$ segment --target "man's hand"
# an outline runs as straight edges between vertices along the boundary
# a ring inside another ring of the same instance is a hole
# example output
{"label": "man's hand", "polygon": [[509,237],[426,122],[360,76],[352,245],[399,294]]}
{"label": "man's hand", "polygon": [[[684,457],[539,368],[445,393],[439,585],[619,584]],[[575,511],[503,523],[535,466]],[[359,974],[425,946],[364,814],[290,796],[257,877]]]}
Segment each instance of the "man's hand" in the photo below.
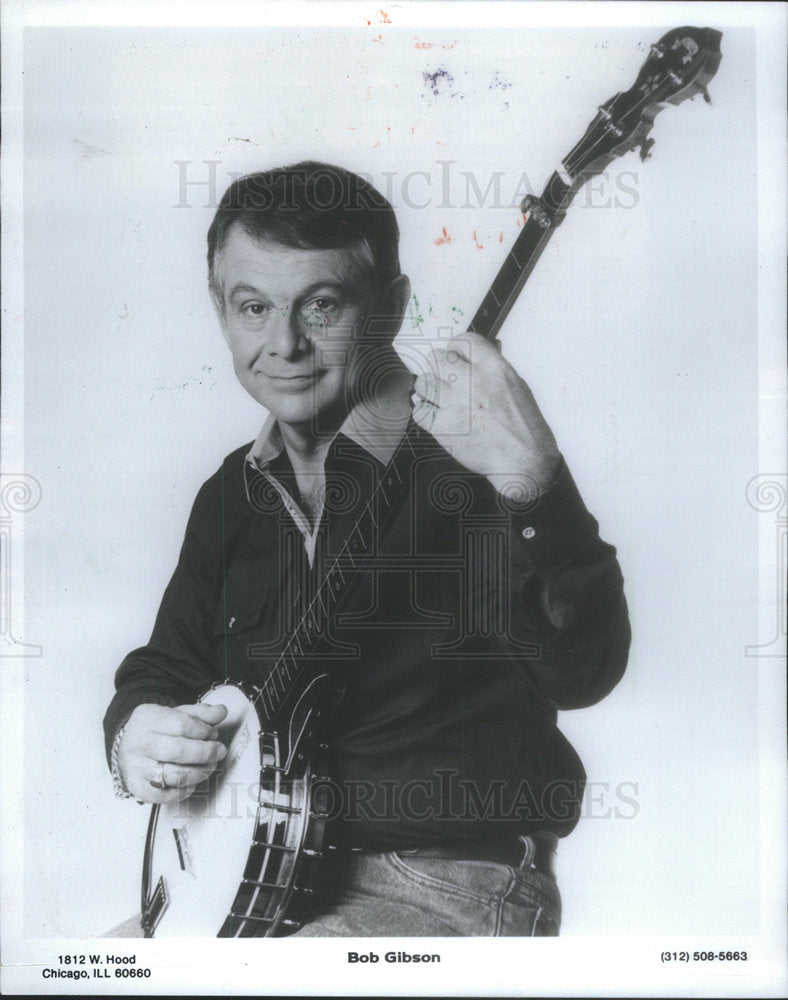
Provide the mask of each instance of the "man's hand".
{"label": "man's hand", "polygon": [[519,501],[532,500],[551,485],[558,475],[560,456],[553,434],[540,412],[529,387],[494,346],[478,334],[466,333],[449,341],[446,347],[434,350],[430,357],[432,373],[417,376],[414,387],[414,420],[433,435],[465,468],[487,477],[502,494]]}
{"label": "man's hand", "polygon": [[[138,799],[152,804],[176,801],[189,795],[196,785],[208,777],[228,753],[216,728],[227,715],[227,709],[221,705],[197,704],[172,708],[151,704],[142,704],[135,709],[127,722],[118,749],[118,766],[126,789]],[[151,785],[151,779],[163,781],[165,787],[160,789]]]}

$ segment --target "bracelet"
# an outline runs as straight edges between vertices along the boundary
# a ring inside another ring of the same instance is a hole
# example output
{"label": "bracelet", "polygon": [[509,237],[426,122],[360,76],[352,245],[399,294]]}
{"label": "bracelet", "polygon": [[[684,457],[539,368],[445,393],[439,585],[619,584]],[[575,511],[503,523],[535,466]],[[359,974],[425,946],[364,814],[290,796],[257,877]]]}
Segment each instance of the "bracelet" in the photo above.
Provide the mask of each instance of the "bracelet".
{"label": "bracelet", "polygon": [[144,804],[142,800],[130,793],[126,787],[120,771],[118,760],[119,748],[122,737],[124,735],[126,727],[124,723],[117,732],[113,741],[110,758],[111,773],[114,793],[117,798],[122,799],[128,799],[132,798],[139,804]]}

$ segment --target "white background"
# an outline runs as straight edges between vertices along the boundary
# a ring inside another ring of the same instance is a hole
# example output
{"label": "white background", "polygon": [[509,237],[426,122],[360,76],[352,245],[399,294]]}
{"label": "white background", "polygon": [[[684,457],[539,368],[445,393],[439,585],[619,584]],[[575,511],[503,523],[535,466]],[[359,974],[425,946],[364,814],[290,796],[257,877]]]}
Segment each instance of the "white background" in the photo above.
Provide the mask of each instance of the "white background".
{"label": "white background", "polygon": [[[6,315],[11,372],[5,471],[32,474],[41,485],[42,501],[24,517],[24,618],[14,623],[15,637],[42,646],[41,656],[10,659],[5,679],[14,698],[24,688],[20,761],[24,792],[11,816],[24,830],[10,851],[23,873],[17,931],[24,938],[91,938],[136,912],[146,809],[112,799],[100,724],[120,659],[145,640],[177,555],[193,495],[227,452],[255,436],[264,414],[237,384],[205,288],[204,239],[212,214],[207,186],[181,187],[180,179],[205,180],[215,160],[218,196],[234,174],[313,157],[367,173],[395,204],[402,229],[401,258],[425,318],[420,330],[407,321],[401,339],[405,352],[470,319],[518,229],[514,192],[540,186],[582,133],[600,103],[632,84],[651,43],[676,24],[707,24],[723,29],[723,59],[707,106],[701,99],[665,110],[655,121],[653,159],[644,164],[631,153],[584,193],[551,243],[501,335],[505,353],[531,385],[605,538],[615,543],[626,579],[634,636],[628,674],[598,707],[561,715],[560,725],[584,759],[591,787],[579,829],[560,846],[559,875],[564,901],[563,948],[592,935],[660,941],[782,939],[772,921],[785,898],[781,842],[772,844],[775,788],[781,802],[781,744],[769,727],[785,660],[745,655],[745,647],[769,642],[777,631],[773,577],[763,580],[759,621],[759,559],[775,559],[776,514],[756,512],[744,496],[753,476],[780,472],[781,451],[759,451],[759,402],[781,383],[769,315],[759,303],[757,61],[755,28],[734,26],[728,8],[695,5],[588,7],[475,7],[355,6],[320,13],[309,10],[256,7],[257,27],[136,26],[82,27],[89,13],[14,36],[24,55],[24,157],[22,222],[11,250],[21,311]],[[482,192],[498,170],[502,208],[467,198],[465,172],[472,172]],[[761,237],[771,219],[761,175]],[[753,22],[768,19],[761,7],[747,5]],[[436,94],[424,77],[442,70]]]}

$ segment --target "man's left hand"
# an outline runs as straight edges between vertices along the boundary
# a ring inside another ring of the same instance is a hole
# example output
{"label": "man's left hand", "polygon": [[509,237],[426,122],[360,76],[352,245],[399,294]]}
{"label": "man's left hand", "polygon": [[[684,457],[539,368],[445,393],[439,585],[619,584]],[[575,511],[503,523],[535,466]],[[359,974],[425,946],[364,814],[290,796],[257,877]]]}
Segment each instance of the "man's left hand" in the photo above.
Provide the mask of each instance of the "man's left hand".
{"label": "man's left hand", "polygon": [[561,458],[553,433],[544,419],[527,384],[494,346],[478,334],[466,333],[432,352],[430,360],[431,371],[415,378],[413,420],[426,430],[466,468],[487,477],[502,494],[518,500],[530,500],[552,485],[557,476]]}

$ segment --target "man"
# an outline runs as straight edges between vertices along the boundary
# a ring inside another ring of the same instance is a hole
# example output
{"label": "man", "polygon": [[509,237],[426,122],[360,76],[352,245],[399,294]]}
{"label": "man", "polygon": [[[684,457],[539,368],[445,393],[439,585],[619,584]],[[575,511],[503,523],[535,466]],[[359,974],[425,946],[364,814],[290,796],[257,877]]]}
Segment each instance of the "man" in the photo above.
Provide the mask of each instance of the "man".
{"label": "man", "polygon": [[116,792],[150,803],[177,802],[220,766],[227,750],[219,736],[225,708],[196,703],[203,690],[227,677],[260,685],[319,585],[321,570],[352,536],[360,512],[393,485],[389,465],[405,442],[413,457],[403,478],[404,497],[378,525],[344,603],[323,627],[321,654],[346,691],[325,732],[334,801],[326,837],[333,851],[303,935],[557,935],[561,908],[551,860],[557,839],[575,827],[584,778],[581,761],[556,727],[556,709],[589,705],[608,693],[623,674],[630,636],[615,550],[600,540],[529,388],[493,345],[469,333],[433,352],[430,369],[413,380],[391,347],[410,297],[410,285],[398,266],[398,228],[391,206],[363,179],[326,164],[304,163],[234,181],[218,208],[208,236],[209,288],[240,384],[270,413],[255,443],[233,452],[197,495],[177,568],[163,599],[150,642],[124,659],[104,725]]}

